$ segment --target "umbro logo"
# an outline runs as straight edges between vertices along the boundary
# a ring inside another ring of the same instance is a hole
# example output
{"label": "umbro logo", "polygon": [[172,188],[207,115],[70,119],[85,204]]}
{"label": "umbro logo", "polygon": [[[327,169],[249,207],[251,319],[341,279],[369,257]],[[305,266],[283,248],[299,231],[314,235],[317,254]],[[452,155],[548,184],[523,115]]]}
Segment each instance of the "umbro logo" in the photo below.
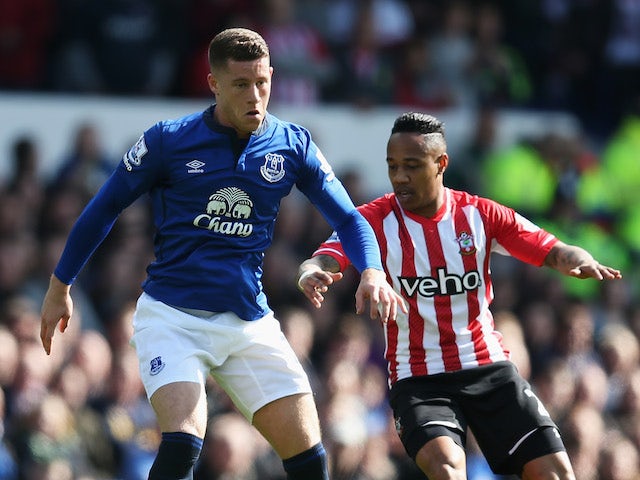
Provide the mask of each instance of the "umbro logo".
{"label": "umbro logo", "polygon": [[199,160],[195,159],[185,164],[189,168],[186,173],[204,173],[204,171],[202,168],[205,164],[206,163]]}

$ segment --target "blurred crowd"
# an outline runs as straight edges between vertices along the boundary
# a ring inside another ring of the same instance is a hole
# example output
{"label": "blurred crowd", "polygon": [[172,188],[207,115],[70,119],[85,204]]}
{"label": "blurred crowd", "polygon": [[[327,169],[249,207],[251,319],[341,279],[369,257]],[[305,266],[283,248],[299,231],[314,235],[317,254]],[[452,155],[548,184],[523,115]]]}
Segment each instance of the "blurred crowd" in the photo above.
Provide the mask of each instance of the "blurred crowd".
{"label": "blurred crowd", "polygon": [[[444,183],[493,198],[514,208],[566,241],[584,246],[605,264],[622,269],[624,280],[603,284],[566,278],[504,257],[494,256],[495,320],[517,365],[560,426],[578,477],[582,480],[640,480],[640,435],[640,181],[640,1],[604,0],[495,1],[359,0],[100,0],[0,0],[0,89],[115,95],[206,97],[206,48],[212,34],[227,26],[242,25],[258,29],[270,43],[275,69],[273,103],[302,105],[348,103],[358,108],[395,105],[437,113],[440,109],[469,107],[477,111],[474,136],[450,165]],[[39,341],[39,308],[51,274],[75,219],[115,166],[121,152],[109,152],[101,142],[101,132],[89,122],[79,125],[56,174],[45,179],[40,171],[42,148],[28,133],[14,140],[8,177],[0,181],[0,480],[144,480],[161,437],[139,379],[137,360],[129,342],[133,309],[147,265],[153,259],[153,227],[145,198],[125,210],[71,289],[76,311],[67,331],[54,337],[52,356],[46,357]],[[333,288],[321,310],[314,310],[295,286],[297,267],[331,231],[321,216],[296,190],[282,204],[273,244],[265,257],[264,287],[283,329],[308,372],[316,393],[334,480],[410,480],[424,478],[407,457],[397,437],[387,403],[383,330],[375,321],[354,314],[353,293],[358,279],[352,270]],[[210,423],[195,480],[285,480],[280,460],[233,407],[226,395],[213,382],[209,383]],[[550,133],[496,148],[496,119],[504,108],[554,108],[572,112],[585,128],[574,135]],[[357,205],[372,199],[357,170],[337,172]],[[493,476],[470,440],[469,480],[502,478]]]}
{"label": "blurred crowd", "polygon": [[318,102],[347,102],[363,107],[396,103],[430,109],[485,105],[570,110],[577,114],[593,134],[608,135],[640,83],[640,5],[634,0],[163,0],[1,0],[0,5],[0,89],[101,94],[193,97],[210,96],[205,79],[207,69],[206,50],[212,35],[229,26],[246,26],[260,31],[269,43],[276,72],[273,102],[312,105]]}

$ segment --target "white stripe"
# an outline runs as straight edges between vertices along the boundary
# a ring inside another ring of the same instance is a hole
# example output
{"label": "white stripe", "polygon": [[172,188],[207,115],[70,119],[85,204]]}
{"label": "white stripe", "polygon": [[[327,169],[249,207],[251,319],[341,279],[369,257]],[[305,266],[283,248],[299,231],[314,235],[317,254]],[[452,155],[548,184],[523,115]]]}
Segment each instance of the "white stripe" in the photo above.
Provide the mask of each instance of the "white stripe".
{"label": "white stripe", "polygon": [[[402,258],[402,247],[400,243],[399,224],[393,212],[392,212],[382,220],[382,226],[387,244],[387,258],[382,260],[385,262],[392,281],[392,285],[397,292],[400,292],[400,284],[398,278],[401,272]],[[396,355],[398,371],[398,378],[405,378],[411,375],[408,370],[408,359],[406,355],[402,355],[398,352],[406,352],[408,344],[408,316],[400,311],[396,320],[399,336],[396,340],[397,346],[395,352],[390,352]]]}
{"label": "white stripe", "polygon": [[515,452],[520,445],[531,435],[538,429],[536,428],[529,432],[519,439],[509,451],[508,454],[511,455]]}
{"label": "white stripe", "polygon": [[[455,335],[455,340],[458,350],[460,362],[469,367],[473,366],[477,366],[475,351],[475,347],[472,341],[470,329],[468,329],[469,321],[468,294],[463,294],[449,296],[451,306],[452,324],[452,328]],[[457,239],[456,226],[453,216],[449,215],[446,221],[441,221],[438,226],[447,268],[447,273],[456,275],[460,277],[465,274],[464,263]]]}
{"label": "white stripe", "polygon": [[336,249],[328,247],[323,248],[317,250],[317,251],[319,254],[327,252],[330,252],[342,258],[344,258],[344,256],[342,252]]}
{"label": "white stripe", "polygon": [[439,425],[443,426],[457,430],[461,430],[458,425],[452,422],[444,421],[430,421],[422,425],[424,427],[426,426]]}

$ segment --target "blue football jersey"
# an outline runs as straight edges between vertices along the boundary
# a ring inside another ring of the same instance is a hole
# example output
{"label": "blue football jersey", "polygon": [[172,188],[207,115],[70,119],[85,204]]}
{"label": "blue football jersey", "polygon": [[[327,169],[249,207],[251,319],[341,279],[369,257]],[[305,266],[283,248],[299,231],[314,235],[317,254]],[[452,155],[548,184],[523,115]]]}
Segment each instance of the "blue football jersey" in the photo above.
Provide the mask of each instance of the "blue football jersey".
{"label": "blue football jersey", "polygon": [[260,318],[270,311],[261,283],[263,256],[271,242],[281,199],[290,193],[294,185],[314,203],[334,229],[355,228],[366,241],[352,253],[363,261],[356,268],[380,267],[379,254],[372,231],[365,230],[347,193],[305,128],[267,115],[261,127],[246,141],[239,140],[234,131],[215,122],[212,108],[175,120],[162,121],[148,129],[125,155],[113,174],[82,214],[74,229],[55,273],[63,282],[71,283],[98,244],[104,239],[120,211],[146,192],[151,196],[155,227],[155,261],[148,267],[143,289],[154,298],[174,306],[218,312],[231,311],[247,321]]}

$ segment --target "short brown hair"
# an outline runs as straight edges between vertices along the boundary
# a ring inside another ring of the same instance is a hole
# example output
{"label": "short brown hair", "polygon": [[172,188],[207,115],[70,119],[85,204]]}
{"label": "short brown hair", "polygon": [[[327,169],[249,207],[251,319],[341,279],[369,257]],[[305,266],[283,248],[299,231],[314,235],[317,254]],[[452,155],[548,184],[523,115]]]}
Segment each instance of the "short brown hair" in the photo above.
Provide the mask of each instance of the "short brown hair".
{"label": "short brown hair", "polygon": [[243,61],[249,61],[259,59],[265,57],[269,57],[269,49],[267,44],[263,37],[255,31],[243,28],[230,28],[218,33],[211,41],[209,45],[208,54],[210,69],[226,67],[228,60]]}

